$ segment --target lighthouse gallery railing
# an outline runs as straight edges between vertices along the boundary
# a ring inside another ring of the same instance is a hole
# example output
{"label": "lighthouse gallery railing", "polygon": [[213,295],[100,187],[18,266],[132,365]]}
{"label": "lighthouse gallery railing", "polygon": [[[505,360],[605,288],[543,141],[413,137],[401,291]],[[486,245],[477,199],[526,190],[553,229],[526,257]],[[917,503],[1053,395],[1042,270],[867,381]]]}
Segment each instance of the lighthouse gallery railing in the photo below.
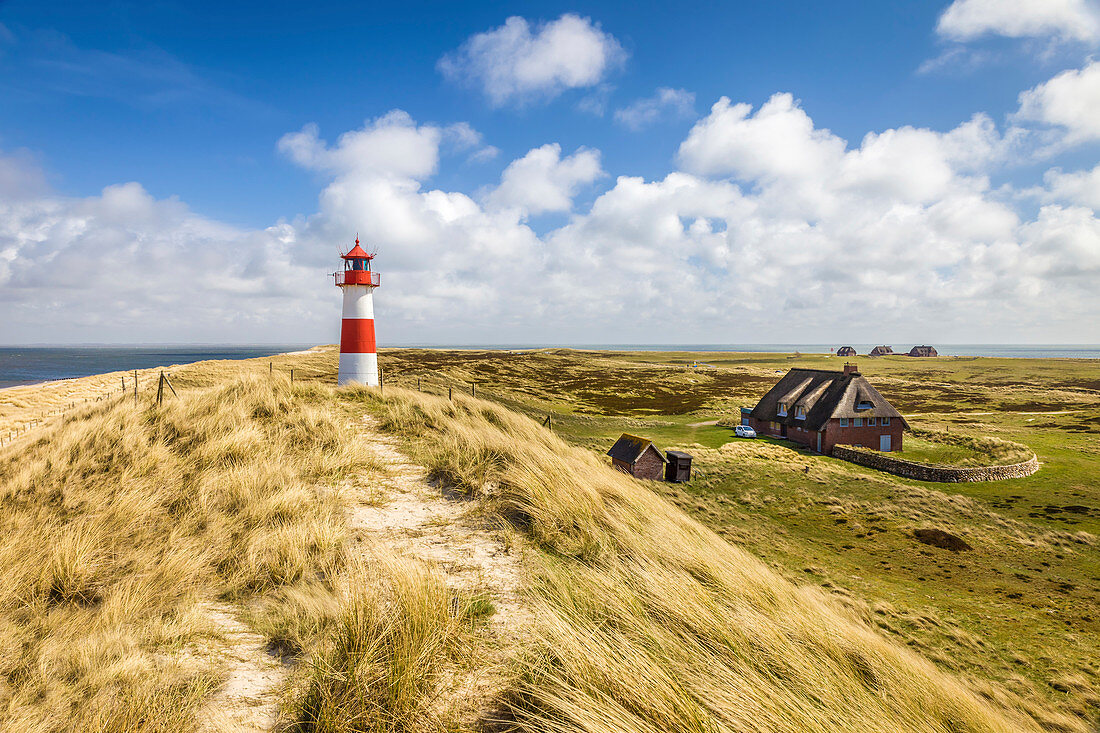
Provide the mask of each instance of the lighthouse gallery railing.
{"label": "lighthouse gallery railing", "polygon": [[380,274],[372,271],[356,270],[348,270],[341,272],[334,272],[335,285],[355,284],[368,285],[375,287],[380,286]]}

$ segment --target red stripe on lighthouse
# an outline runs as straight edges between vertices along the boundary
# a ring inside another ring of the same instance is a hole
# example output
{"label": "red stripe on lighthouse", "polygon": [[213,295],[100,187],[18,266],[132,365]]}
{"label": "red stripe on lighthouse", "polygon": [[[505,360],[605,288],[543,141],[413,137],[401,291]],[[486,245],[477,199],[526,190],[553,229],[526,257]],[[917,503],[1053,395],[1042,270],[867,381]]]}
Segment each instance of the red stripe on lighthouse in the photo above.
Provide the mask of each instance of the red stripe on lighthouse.
{"label": "red stripe on lighthouse", "polygon": [[374,319],[343,319],[341,334],[341,353],[376,353],[376,345],[374,325]]}

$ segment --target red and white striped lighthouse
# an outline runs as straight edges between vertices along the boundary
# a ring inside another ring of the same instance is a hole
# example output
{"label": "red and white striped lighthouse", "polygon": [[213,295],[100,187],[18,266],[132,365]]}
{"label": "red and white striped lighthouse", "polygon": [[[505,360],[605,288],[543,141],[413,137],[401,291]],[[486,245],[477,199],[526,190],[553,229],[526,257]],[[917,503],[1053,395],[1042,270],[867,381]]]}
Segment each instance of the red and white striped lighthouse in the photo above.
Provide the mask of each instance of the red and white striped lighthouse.
{"label": "red and white striped lighthouse", "polygon": [[343,290],[343,304],[341,338],[338,377],[338,385],[357,383],[378,387],[379,382],[374,323],[373,300],[373,288],[380,286],[380,274],[371,270],[371,261],[374,256],[361,249],[357,235],[354,247],[342,256],[344,263],[344,271],[334,273],[335,284]]}

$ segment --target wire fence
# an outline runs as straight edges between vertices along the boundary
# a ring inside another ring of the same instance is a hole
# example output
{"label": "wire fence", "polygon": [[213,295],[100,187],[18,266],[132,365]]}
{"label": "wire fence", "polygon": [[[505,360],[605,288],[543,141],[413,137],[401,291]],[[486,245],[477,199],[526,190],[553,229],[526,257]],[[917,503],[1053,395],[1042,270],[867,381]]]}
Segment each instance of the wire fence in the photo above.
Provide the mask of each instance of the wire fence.
{"label": "wire fence", "polygon": [[[553,413],[536,409],[516,398],[487,388],[482,384],[420,370],[407,370],[388,373],[380,366],[379,373],[380,381],[379,388],[383,395],[387,384],[438,396],[445,396],[452,401],[459,394],[496,402],[514,411],[518,411],[538,421],[549,430],[553,430]],[[103,393],[72,400],[17,421],[17,425],[0,432],[0,447],[8,446],[39,428],[75,410],[107,400],[132,397],[136,405],[141,399],[143,384],[138,370],[120,377],[119,388],[107,388]],[[277,367],[271,360],[268,371],[269,378],[286,375],[292,384],[310,381],[333,382],[336,375],[330,370],[314,369],[299,367]],[[160,369],[156,377],[146,376],[156,381],[156,397],[149,400],[159,405],[170,396],[179,397],[168,370]]]}

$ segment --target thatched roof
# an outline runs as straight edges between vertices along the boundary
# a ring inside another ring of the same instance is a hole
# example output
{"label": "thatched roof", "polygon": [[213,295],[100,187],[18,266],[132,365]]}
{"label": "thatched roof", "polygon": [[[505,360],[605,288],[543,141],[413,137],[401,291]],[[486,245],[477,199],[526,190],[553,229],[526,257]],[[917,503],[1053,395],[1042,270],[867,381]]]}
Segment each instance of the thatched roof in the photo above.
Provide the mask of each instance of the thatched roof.
{"label": "thatched roof", "polygon": [[871,350],[869,355],[874,356],[890,355],[894,354],[892,347],[884,345],[880,345],[875,347]]}
{"label": "thatched roof", "polygon": [[652,447],[662,462],[667,463],[667,460],[649,439],[629,434],[622,434],[606,455],[629,464],[634,464],[646,450]]}
{"label": "thatched roof", "polygon": [[920,357],[934,357],[939,355],[934,347],[925,345],[921,345],[919,346],[915,346],[909,351],[909,356]]}
{"label": "thatched roof", "polygon": [[[902,415],[860,373],[795,368],[789,371],[758,403],[751,414],[757,420],[772,421],[791,426],[799,426],[812,431],[820,430],[831,418],[884,417],[899,419],[908,427]],[[787,415],[779,415],[779,403],[787,404]],[[795,418],[799,407],[805,408],[805,419]],[[860,410],[860,403],[870,406]]]}

